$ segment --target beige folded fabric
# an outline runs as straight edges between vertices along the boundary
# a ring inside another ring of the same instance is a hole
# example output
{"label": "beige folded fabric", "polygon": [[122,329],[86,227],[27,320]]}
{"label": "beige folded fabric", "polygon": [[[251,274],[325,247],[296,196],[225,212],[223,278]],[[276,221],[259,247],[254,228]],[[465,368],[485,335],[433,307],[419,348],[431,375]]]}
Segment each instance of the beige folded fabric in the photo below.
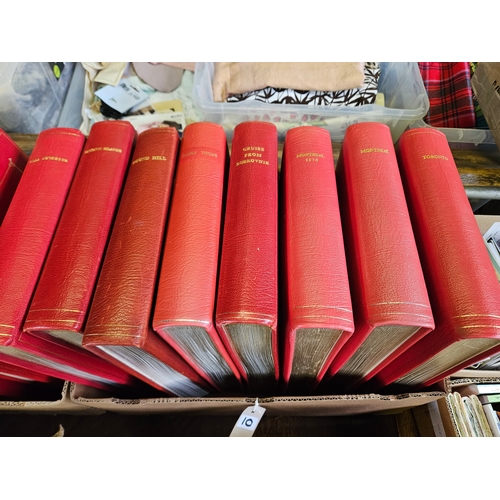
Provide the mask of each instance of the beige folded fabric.
{"label": "beige folded fabric", "polygon": [[181,83],[184,69],[174,67],[161,63],[157,64],[148,62],[132,62],[133,67],[139,78],[156,90],[162,92],[171,92],[177,88]]}
{"label": "beige folded fabric", "polygon": [[194,62],[163,62],[160,64],[162,64],[176,68],[178,68],[194,72],[196,63]]}
{"label": "beige folded fabric", "polygon": [[276,62],[272,63],[252,62],[216,62],[214,67],[213,90],[213,98],[215,102],[224,102],[228,95],[249,92],[267,87],[284,88],[299,90],[310,90],[330,92],[362,87],[364,79],[364,62],[322,62],[318,63],[300,62]]}

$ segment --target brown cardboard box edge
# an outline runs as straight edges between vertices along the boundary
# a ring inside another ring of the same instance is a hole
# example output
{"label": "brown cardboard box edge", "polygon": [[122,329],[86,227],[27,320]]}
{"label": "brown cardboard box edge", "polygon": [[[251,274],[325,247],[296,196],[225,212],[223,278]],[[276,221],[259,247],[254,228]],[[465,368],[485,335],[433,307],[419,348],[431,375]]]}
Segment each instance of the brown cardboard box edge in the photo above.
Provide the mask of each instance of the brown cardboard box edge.
{"label": "brown cardboard box edge", "polygon": [[[259,405],[265,408],[267,416],[342,416],[403,410],[444,398],[445,392],[430,392],[410,393],[390,396],[374,394],[327,396],[284,397],[273,397],[259,398]],[[72,383],[70,387],[70,397],[73,403],[111,412],[133,414],[153,414],[157,413],[195,415],[238,415],[246,408],[254,404],[254,398],[238,397],[190,398],[179,398],[173,397],[142,399],[122,399],[110,396],[90,387]]]}
{"label": "brown cardboard box edge", "polygon": [[70,396],[70,382],[62,381],[61,398],[53,401],[0,401],[0,413],[19,413],[44,414],[67,414],[90,415],[97,415],[102,414],[106,411],[79,404],[72,400]]}
{"label": "brown cardboard box edge", "polygon": [[[436,401],[438,411],[442,426],[442,429],[436,428],[439,423],[435,422],[431,414],[430,404],[422,405],[415,407],[411,410],[421,437],[435,437],[439,435],[439,437],[458,437],[458,431],[454,421],[446,398],[442,398]],[[445,431],[444,432],[444,436],[438,433]]]}
{"label": "brown cardboard box edge", "polygon": [[493,136],[498,147],[500,147],[500,62],[479,62],[471,79],[471,85],[474,93]]}

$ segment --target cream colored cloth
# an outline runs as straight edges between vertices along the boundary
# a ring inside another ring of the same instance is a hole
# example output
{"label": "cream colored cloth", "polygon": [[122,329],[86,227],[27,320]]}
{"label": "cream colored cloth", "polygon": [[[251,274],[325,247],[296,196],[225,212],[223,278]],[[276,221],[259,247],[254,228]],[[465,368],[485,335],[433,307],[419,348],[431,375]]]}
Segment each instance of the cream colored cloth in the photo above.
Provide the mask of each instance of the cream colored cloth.
{"label": "cream colored cloth", "polygon": [[215,102],[224,102],[229,94],[239,94],[269,87],[330,92],[362,87],[364,79],[364,62],[327,62],[315,63],[303,62],[287,63],[279,62],[273,63],[251,62],[216,62],[214,67],[213,90],[213,98]]}
{"label": "cream colored cloth", "polygon": [[100,83],[117,86],[122,77],[128,62],[82,62],[82,65],[86,71],[85,78],[84,97],[82,107],[82,124],[79,130],[87,136],[90,130],[90,121],[85,109],[91,108],[94,103],[94,93],[98,83]]}

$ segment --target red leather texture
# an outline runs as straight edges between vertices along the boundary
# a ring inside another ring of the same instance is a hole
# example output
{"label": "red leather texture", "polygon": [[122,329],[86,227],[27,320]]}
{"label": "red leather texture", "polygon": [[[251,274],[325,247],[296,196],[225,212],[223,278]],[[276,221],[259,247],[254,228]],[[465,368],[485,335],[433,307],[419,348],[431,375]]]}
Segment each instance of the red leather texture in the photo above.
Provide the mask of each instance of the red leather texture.
{"label": "red leather texture", "polygon": [[60,128],[42,131],[39,135],[0,230],[0,286],[4,300],[0,301],[0,345],[10,345],[20,332],[26,312],[40,273],[75,171],[85,140],[84,135],[77,130]]}
{"label": "red leather texture", "polygon": [[354,325],[338,199],[331,139],[328,131],[318,127],[298,127],[288,131],[285,137],[281,170],[282,196],[282,251],[279,256],[283,266],[284,287],[281,293],[285,314],[283,378],[288,383],[293,363],[296,329],[301,328],[324,328],[344,331],[318,372],[315,381],[319,382],[333,358],[354,330]]}
{"label": "red leather texture", "polygon": [[[182,368],[184,374],[196,383],[207,384],[166,342],[158,338],[152,329],[151,321],[159,267],[179,142],[177,130],[171,127],[162,127],[147,130],[139,134],[114,224],[95,291],[83,337],[83,346],[126,370],[147,383],[163,391],[164,389],[113,358],[105,355],[97,346],[134,346],[150,353],[167,364]],[[151,352],[151,345],[155,346],[155,353]]]}
{"label": "red leather texture", "polygon": [[244,122],[237,125],[234,130],[231,152],[221,258],[216,309],[216,322],[217,328],[225,344],[244,378],[247,379],[247,372],[224,330],[223,325],[230,323],[248,323],[259,324],[269,327],[272,331],[272,346],[275,365],[275,378],[279,379],[277,325],[277,316],[278,276],[277,259],[278,163],[277,128],[270,122]]}
{"label": "red leather texture", "polygon": [[391,354],[366,376],[366,381],[397,356],[434,328],[434,321],[404,193],[393,143],[389,127],[380,123],[367,122],[351,125],[346,131],[337,167],[337,176],[340,207],[346,245],[346,253],[355,321],[355,331],[334,359],[327,373],[328,378],[334,376],[363,343],[375,327],[383,325],[405,325],[422,327],[419,331]]}
{"label": "red leather texture", "polygon": [[38,331],[55,330],[67,330],[82,333],[94,288],[134,144],[136,135],[135,129],[129,122],[117,121],[96,122],[91,128],[52,242],[24,324],[24,329],[35,335]]}
{"label": "red leather texture", "polygon": [[188,125],[183,132],[172,198],[153,320],[153,329],[171,345],[203,376],[216,385],[206,366],[202,366],[183,350],[168,333],[168,327],[189,325],[204,328],[237,379],[242,378],[223,344],[215,327],[214,317],[224,189],[225,185],[227,144],[224,129],[216,123],[201,122]]}
{"label": "red leather texture", "polygon": [[[77,130],[62,128],[45,130],[40,133],[0,230],[0,286],[6,300],[0,301],[0,345],[7,346],[1,358],[19,366],[30,367],[48,375],[89,385],[95,385],[85,377],[86,373],[72,374],[74,368],[92,374],[93,370],[110,382],[129,383],[132,379],[129,374],[119,370],[89,353],[61,342],[54,343],[47,340],[32,338],[22,331],[25,316],[65,202],[85,141],[85,136]],[[57,368],[42,367],[38,361],[21,360],[8,348],[14,348],[46,359],[57,364]],[[95,384],[98,388],[108,387],[101,382]]]}
{"label": "red leather texture", "polygon": [[[404,132],[398,143],[398,156],[417,242],[419,249],[436,323],[436,329],[429,334],[378,374],[376,380],[378,385],[390,384],[431,358],[446,347],[461,339],[472,338],[485,338],[500,339],[500,287],[457,169],[445,135],[436,130],[421,128]],[[498,346],[426,381],[423,385],[428,386],[452,373],[486,357],[500,350]]]}
{"label": "red leather texture", "polygon": [[[42,344],[42,348],[38,345],[30,347],[29,353],[48,361],[50,365],[43,361],[31,359],[23,359],[15,356],[0,352],[0,361],[20,367],[39,372],[41,374],[58,379],[65,380],[104,390],[110,390],[110,387],[107,376],[106,381],[93,378],[86,373],[81,373],[81,369],[76,372],[69,367],[68,362],[68,352],[57,348],[57,344],[55,350],[51,348],[51,342],[46,342]],[[138,381],[132,377],[127,373],[122,371],[125,375],[120,383],[124,385],[135,385]],[[41,339],[35,339],[38,343]],[[107,363],[108,367],[111,364]],[[113,367],[117,370],[119,368]]]}
{"label": "red leather texture", "polygon": [[0,129],[0,224],[2,223],[23,172],[28,159],[28,157],[12,139],[10,136]]}
{"label": "red leather texture", "polygon": [[0,361],[0,376],[7,379],[16,380],[36,381],[41,382],[52,382],[56,380],[56,379],[48,376],[37,371],[7,363],[3,361]]}

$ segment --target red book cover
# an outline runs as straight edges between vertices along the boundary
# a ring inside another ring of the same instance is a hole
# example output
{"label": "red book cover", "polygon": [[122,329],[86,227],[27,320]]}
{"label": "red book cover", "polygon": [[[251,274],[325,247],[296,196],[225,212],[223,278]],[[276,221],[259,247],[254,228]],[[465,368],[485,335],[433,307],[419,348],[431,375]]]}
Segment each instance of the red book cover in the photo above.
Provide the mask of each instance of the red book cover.
{"label": "red book cover", "polygon": [[136,137],[135,129],[129,122],[113,120],[95,123],[91,129],[82,154],[42,271],[24,323],[24,330],[42,338],[60,338],[80,347],[83,331],[96,281],[130,160]]}
{"label": "red book cover", "polygon": [[283,290],[282,303],[285,316],[283,378],[290,388],[297,385],[311,388],[319,383],[334,356],[354,331],[354,324],[338,200],[331,137],[327,130],[317,127],[296,127],[288,131],[285,137],[281,169],[282,249],[280,256],[283,263]]}
{"label": "red book cover", "polygon": [[2,223],[23,172],[28,159],[28,157],[14,141],[10,136],[0,129],[0,224]]}
{"label": "red book cover", "polygon": [[369,122],[352,125],[346,131],[337,167],[337,179],[349,277],[354,311],[355,331],[335,357],[327,373],[328,377],[336,376],[336,383],[350,389],[367,380],[434,328],[434,321],[406,201],[394,147],[389,127],[380,123]]}
{"label": "red book cover", "polygon": [[215,327],[214,316],[221,228],[221,222],[225,182],[227,142],[224,129],[216,123],[201,122],[188,125],[184,131],[178,160],[170,210],[153,319],[153,327],[187,362],[213,385],[224,391],[238,389],[241,376],[223,344]]}
{"label": "red book cover", "polygon": [[152,330],[152,317],[161,255],[179,142],[179,135],[174,127],[161,127],[147,130],[139,134],[96,288],[83,336],[83,346],[120,367],[159,390],[178,396],[200,396],[208,393],[207,383],[179,354]]}
{"label": "red book cover", "polygon": [[440,132],[432,129],[419,128],[404,132],[398,143],[398,157],[420,255],[436,323],[436,328],[378,374],[373,382],[379,387],[393,383],[400,386],[422,387],[431,385],[452,373],[500,352],[500,286],[455,164],[446,136]]}
{"label": "red book cover", "polygon": [[221,259],[216,307],[216,326],[229,352],[251,390],[272,389],[279,377],[277,323],[278,269],[277,265],[278,157],[277,130],[273,124],[265,122],[245,122],[237,125],[234,130],[230,162]]}
{"label": "red book cover", "polygon": [[[66,368],[68,349],[63,346],[53,346],[48,342],[41,340],[33,343],[23,335],[22,328],[27,310],[38,279],[67,195],[85,140],[84,135],[76,129],[58,128],[43,131],[39,135],[0,229],[0,284],[5,300],[0,301],[0,359],[15,364],[40,371],[50,376],[71,380]],[[78,371],[74,381],[89,383]],[[68,367],[70,372],[74,373],[73,367]],[[97,384],[102,387],[100,380]]]}
{"label": "red book cover", "polygon": [[0,376],[6,379],[24,381],[29,382],[33,381],[42,382],[55,382],[57,379],[48,376],[37,371],[0,361]]}

